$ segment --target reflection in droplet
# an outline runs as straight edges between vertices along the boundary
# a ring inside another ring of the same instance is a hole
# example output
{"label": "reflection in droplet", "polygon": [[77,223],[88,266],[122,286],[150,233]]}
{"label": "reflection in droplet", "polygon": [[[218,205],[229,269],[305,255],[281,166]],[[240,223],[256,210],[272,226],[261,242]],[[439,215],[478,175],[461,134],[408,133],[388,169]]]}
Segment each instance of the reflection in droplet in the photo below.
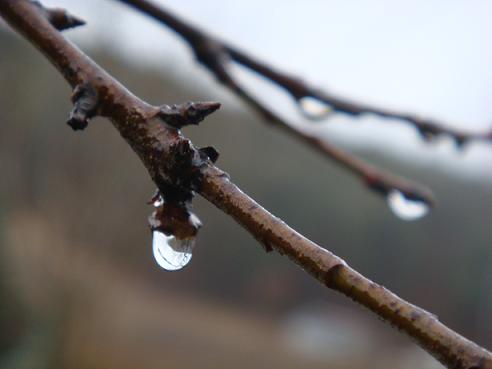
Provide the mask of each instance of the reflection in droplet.
{"label": "reflection in droplet", "polygon": [[332,113],[332,108],[319,100],[312,97],[307,96],[299,99],[298,103],[302,113],[308,118],[317,120],[322,119]]}
{"label": "reflection in droplet", "polygon": [[182,240],[172,235],[167,235],[160,231],[154,230],[153,233],[153,255],[158,265],[166,270],[173,271],[181,269],[189,263],[192,257],[192,251],[194,246],[195,240],[194,238]]}
{"label": "reflection in droplet", "polygon": [[392,190],[388,192],[387,199],[388,205],[395,215],[404,220],[416,220],[424,216],[428,213],[429,209],[429,205],[422,201],[410,199],[406,198],[404,194],[400,191],[396,190]]}

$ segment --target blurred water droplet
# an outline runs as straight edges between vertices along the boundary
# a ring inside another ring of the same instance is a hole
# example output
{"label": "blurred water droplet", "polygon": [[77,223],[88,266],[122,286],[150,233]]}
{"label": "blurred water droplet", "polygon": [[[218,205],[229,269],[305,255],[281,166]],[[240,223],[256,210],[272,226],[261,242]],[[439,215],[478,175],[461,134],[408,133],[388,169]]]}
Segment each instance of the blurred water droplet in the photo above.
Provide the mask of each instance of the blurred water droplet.
{"label": "blurred water droplet", "polygon": [[194,246],[195,240],[194,238],[182,240],[172,235],[167,235],[160,231],[154,230],[153,233],[153,255],[158,265],[166,270],[173,271],[181,269],[189,263],[192,257],[192,251]]}
{"label": "blurred water droplet", "polygon": [[164,201],[163,197],[161,195],[157,195],[159,196],[154,200],[153,205],[153,206],[157,208],[157,207],[161,207],[159,206],[163,205]]}
{"label": "blurred water droplet", "polygon": [[317,99],[307,96],[299,99],[298,102],[301,111],[307,118],[317,120],[322,119],[326,117],[332,113],[332,110],[330,106],[322,102]]}
{"label": "blurred water droplet", "polygon": [[429,209],[429,205],[423,201],[417,200],[409,199],[400,191],[396,190],[392,190],[388,192],[387,199],[388,205],[395,215],[404,220],[416,220],[424,216],[428,213]]}

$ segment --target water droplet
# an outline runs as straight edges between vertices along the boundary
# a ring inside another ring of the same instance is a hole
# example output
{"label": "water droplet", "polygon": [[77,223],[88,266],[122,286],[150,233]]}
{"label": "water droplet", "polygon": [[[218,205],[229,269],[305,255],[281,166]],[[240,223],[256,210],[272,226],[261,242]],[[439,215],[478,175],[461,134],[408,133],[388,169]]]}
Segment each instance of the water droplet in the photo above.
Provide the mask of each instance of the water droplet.
{"label": "water droplet", "polygon": [[326,117],[332,113],[332,110],[330,106],[326,104],[319,100],[312,97],[307,96],[299,99],[298,102],[301,111],[307,118],[317,120],[322,119]]}
{"label": "water droplet", "polygon": [[423,201],[419,200],[410,199],[406,197],[401,191],[397,190],[391,190],[387,196],[387,201],[390,208],[393,212],[395,214],[400,218],[408,221],[412,220],[416,220],[424,216],[428,213],[429,209],[429,205]]}
{"label": "water droplet", "polygon": [[154,230],[153,233],[153,254],[156,261],[159,266],[169,271],[173,271],[181,269],[189,263],[192,257],[192,251],[196,240],[193,238],[181,240],[172,235],[167,235],[160,231]]}
{"label": "water droplet", "polygon": [[158,195],[157,199],[156,197],[153,203],[153,206],[156,207],[156,208],[161,206],[162,204],[163,206],[164,201],[163,197],[160,195]]}

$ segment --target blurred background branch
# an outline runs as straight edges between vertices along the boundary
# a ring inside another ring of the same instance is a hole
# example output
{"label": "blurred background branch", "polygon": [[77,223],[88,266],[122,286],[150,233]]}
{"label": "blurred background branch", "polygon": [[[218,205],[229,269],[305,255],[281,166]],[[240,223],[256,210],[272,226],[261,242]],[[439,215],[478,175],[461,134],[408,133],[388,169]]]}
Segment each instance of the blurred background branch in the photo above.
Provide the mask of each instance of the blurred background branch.
{"label": "blurred background branch", "polygon": [[[229,62],[235,62],[257,73],[287,91],[307,117],[315,120],[324,119],[333,113],[341,113],[353,116],[371,114],[385,118],[393,118],[412,124],[424,139],[430,141],[441,135],[451,136],[459,149],[471,140],[482,140],[488,142],[492,140],[492,131],[484,133],[470,133],[451,128],[447,128],[442,124],[430,119],[421,118],[414,114],[403,113],[369,106],[341,98],[310,86],[299,78],[287,75],[226,43],[212,37],[203,31],[184,21],[163,7],[147,0],[117,0],[135,8],[169,27],[185,40],[192,49],[198,62],[204,66],[223,84],[256,110],[270,123],[305,143],[313,147],[356,175],[371,189],[385,196],[396,189],[409,200],[420,201],[432,206],[435,200],[429,190],[384,172],[335,147],[325,139],[321,139],[290,123],[249,93],[229,71]],[[326,106],[320,107],[320,102]]]}

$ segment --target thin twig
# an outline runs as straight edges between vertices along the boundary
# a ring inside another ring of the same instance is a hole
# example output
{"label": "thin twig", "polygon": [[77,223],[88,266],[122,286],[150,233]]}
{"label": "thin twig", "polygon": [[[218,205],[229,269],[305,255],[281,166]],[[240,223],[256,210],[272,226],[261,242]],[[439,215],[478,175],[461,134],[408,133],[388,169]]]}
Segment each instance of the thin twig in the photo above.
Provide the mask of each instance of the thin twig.
{"label": "thin twig", "polygon": [[[129,5],[148,15],[172,29],[187,42],[192,49],[198,61],[206,67],[217,79],[221,83],[226,86],[240,97],[264,117],[266,121],[320,152],[357,176],[371,189],[384,196],[393,190],[399,190],[408,199],[426,202],[429,206],[434,206],[434,199],[430,190],[424,187],[387,173],[337,148],[325,139],[321,139],[301,128],[290,123],[247,92],[231,74],[228,69],[230,61],[234,61],[259,74],[287,90],[298,104],[304,97],[311,97],[329,104],[334,111],[356,115],[364,113],[371,113],[383,116],[390,116],[389,112],[364,107],[339,99],[317,90],[311,88],[299,79],[290,77],[264,64],[229,45],[216,39],[194,26],[180,19],[164,8],[146,0],[118,0]],[[445,131],[427,121],[422,121],[418,128],[427,135],[450,131]],[[470,137],[460,134],[460,140],[464,142]],[[390,115],[404,120],[403,115]]]}
{"label": "thin twig", "polygon": [[230,44],[216,39],[191,24],[184,21],[161,6],[158,6],[147,0],[118,0],[132,6],[168,26],[185,39],[197,54],[198,60],[204,64],[221,80],[223,72],[218,69],[226,69],[226,61],[232,60],[255,72],[286,90],[298,104],[304,97],[310,97],[330,106],[333,111],[354,116],[365,114],[371,114],[385,118],[390,118],[406,122],[414,126],[424,139],[429,140],[439,135],[450,136],[459,147],[472,140],[492,141],[492,130],[481,133],[466,132],[452,128],[434,119],[424,118],[417,115],[367,105],[347,99],[311,86],[301,79],[287,74],[240,50]]}
{"label": "thin twig", "polygon": [[[0,5],[0,15],[16,30],[21,33],[49,59],[77,92],[74,103],[78,102],[77,97],[89,96],[89,104],[80,103],[76,107],[82,115],[82,121],[89,117],[86,113],[85,105],[90,115],[97,114],[108,118],[140,158],[154,181],[164,195],[171,196],[167,191],[171,191],[173,196],[191,196],[194,190],[232,217],[245,228],[268,250],[274,249],[287,256],[326,286],[342,293],[368,308],[400,330],[405,332],[424,348],[449,368],[462,369],[492,369],[492,354],[443,325],[436,316],[405,301],[356,272],[341,259],[298,233],[259,205],[231,182],[227,174],[219,170],[174,127],[163,122],[169,114],[174,115],[177,110],[182,111],[182,106],[164,110],[148,104],[132,94],[124,87],[60,34],[49,22],[44,13],[29,0],[1,0]],[[205,114],[217,107],[213,105],[199,105],[205,108],[199,110]],[[190,113],[185,111],[182,116],[186,116]]]}
{"label": "thin twig", "polygon": [[[254,71],[285,89],[298,103],[305,97],[309,97],[329,105],[334,112],[342,113],[354,116],[359,116],[365,114],[371,114],[379,117],[399,120],[408,123],[413,126],[425,140],[429,141],[438,136],[448,136],[454,140],[458,148],[460,148],[470,141],[485,141],[492,142],[492,130],[478,133],[467,132],[452,128],[445,124],[433,119],[421,117],[415,114],[406,113],[368,105],[353,101],[346,98],[340,97],[309,85],[300,79],[293,77],[281,72],[249,55],[229,45],[223,45],[231,59],[244,66]],[[138,2],[146,0],[119,0],[125,2]]]}

